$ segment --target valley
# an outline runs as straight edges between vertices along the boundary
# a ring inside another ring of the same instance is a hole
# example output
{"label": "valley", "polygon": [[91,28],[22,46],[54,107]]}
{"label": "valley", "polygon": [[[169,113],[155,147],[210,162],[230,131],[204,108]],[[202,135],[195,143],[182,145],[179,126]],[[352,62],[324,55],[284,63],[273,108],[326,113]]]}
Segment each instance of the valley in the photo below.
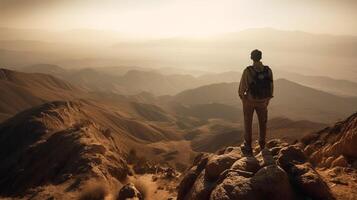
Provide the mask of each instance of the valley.
{"label": "valley", "polygon": [[[158,193],[167,197],[177,195],[175,187],[180,180],[180,174],[185,174],[196,156],[203,152],[216,152],[229,146],[237,146],[241,144],[244,130],[242,109],[239,100],[235,96],[238,84],[227,77],[227,83],[219,83],[224,76],[220,74],[203,79],[190,77],[198,82],[208,84],[181,91],[174,95],[157,93],[151,93],[158,83],[144,87],[140,85],[132,86],[137,93],[124,91],[116,88],[128,88],[119,78],[113,90],[101,90],[109,81],[105,83],[96,80],[107,80],[85,71],[74,72],[77,82],[67,77],[72,77],[59,68],[48,69],[49,74],[33,72],[22,72],[6,69],[1,69],[0,83],[2,92],[0,110],[2,122],[0,126],[1,166],[0,196],[33,198],[40,199],[52,197],[57,198],[72,198],[102,189],[105,194],[115,196],[119,189],[128,182],[146,185],[152,198]],[[276,84],[276,94],[271,103],[271,112],[268,123],[268,139],[279,138],[286,142],[293,143],[327,126],[332,122],[347,115],[350,110],[356,110],[357,100],[353,97],[343,97],[316,90],[284,79],[277,79]],[[136,71],[137,74],[154,73],[175,85],[181,83],[171,76],[154,72]],[[148,75],[131,77],[131,84],[145,80]],[[257,137],[257,123],[254,124],[253,138]],[[101,186],[92,186],[94,181],[104,182]],[[172,186],[164,188],[161,184],[165,182]],[[299,99],[302,93],[306,94],[305,100]],[[29,179],[34,174],[38,174],[36,179]],[[325,102],[316,101],[323,98]]]}

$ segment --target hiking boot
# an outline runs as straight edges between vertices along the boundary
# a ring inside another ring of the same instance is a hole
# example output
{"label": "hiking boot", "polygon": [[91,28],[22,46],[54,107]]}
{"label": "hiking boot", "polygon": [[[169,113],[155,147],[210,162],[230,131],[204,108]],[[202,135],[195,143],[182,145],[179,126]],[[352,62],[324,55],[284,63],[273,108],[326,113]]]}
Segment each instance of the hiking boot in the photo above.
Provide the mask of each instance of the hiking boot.
{"label": "hiking boot", "polygon": [[249,145],[245,143],[243,143],[240,148],[241,148],[241,150],[244,156],[245,155],[249,156],[253,155],[253,153],[251,145]]}
{"label": "hiking boot", "polygon": [[259,141],[260,152],[261,151],[265,148],[265,141]]}

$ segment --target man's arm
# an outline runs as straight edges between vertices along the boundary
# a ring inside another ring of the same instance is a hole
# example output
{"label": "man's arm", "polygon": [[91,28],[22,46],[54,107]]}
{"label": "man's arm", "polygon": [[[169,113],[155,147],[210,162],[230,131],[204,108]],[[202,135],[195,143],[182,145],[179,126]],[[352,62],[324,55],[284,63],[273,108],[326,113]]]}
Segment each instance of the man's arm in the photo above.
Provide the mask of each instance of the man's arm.
{"label": "man's arm", "polygon": [[238,91],[239,97],[242,98],[245,96],[245,92],[247,91],[248,87],[248,81],[247,77],[248,73],[246,68],[243,72],[242,76],[241,77],[240,83]]}
{"label": "man's arm", "polygon": [[271,89],[272,99],[274,96],[274,84],[273,73],[271,69],[270,68],[271,80]]}

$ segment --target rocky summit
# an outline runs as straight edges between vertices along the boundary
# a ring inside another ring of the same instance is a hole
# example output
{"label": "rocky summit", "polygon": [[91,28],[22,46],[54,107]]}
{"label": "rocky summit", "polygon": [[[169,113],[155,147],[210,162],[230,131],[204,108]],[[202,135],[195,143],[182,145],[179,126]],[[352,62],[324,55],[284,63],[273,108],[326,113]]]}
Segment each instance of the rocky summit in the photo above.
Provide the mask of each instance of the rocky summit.
{"label": "rocky summit", "polygon": [[275,200],[304,199],[335,199],[328,185],[308,160],[303,151],[302,144],[289,145],[279,140],[272,140],[267,143],[267,147],[260,152],[257,148],[254,155],[246,155],[241,151],[240,147],[228,147],[219,151],[215,154],[201,154],[195,158],[193,166],[187,171],[179,185],[178,194],[178,200],[233,200],[237,199],[252,200],[262,199]]}

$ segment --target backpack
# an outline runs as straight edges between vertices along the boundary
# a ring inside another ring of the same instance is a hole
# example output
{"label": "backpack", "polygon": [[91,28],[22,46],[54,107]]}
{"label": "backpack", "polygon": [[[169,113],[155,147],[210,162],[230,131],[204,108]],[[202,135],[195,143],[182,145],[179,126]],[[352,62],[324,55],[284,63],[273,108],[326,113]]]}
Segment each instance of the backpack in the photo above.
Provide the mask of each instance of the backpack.
{"label": "backpack", "polygon": [[263,71],[259,72],[255,70],[254,70],[252,66],[249,66],[248,69],[253,79],[249,86],[248,92],[250,92],[250,93],[254,99],[264,99],[270,97],[272,97],[272,82],[273,82],[272,78],[270,74],[270,69],[268,66],[264,66],[264,67]]}

